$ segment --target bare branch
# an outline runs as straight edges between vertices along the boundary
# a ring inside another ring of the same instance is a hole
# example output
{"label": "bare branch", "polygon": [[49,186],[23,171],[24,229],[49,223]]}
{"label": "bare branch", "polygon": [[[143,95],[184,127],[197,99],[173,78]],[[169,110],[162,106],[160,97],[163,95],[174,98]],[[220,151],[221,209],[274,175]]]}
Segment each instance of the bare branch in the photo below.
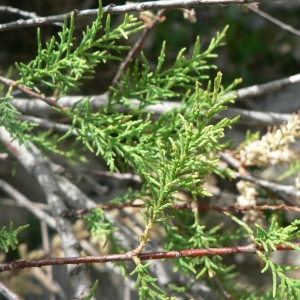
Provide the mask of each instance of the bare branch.
{"label": "bare branch", "polygon": [[26,208],[38,218],[46,222],[48,226],[49,226],[54,229],[56,229],[56,227],[55,220],[50,216],[33,203],[26,197],[6,182],[4,180],[0,179],[0,188],[13,198],[19,204]]}
{"label": "bare branch", "polygon": [[[19,111],[25,114],[28,114],[36,116],[41,116],[44,118],[54,113],[53,109],[48,105],[42,101],[38,99],[15,98],[10,100],[11,104],[15,106]],[[101,107],[107,106],[108,102],[108,97],[106,93],[101,95],[91,96],[90,103],[91,101],[91,106],[95,109],[101,109]],[[63,106],[70,108],[78,101],[85,99],[90,96],[67,96],[60,98],[58,102]],[[51,97],[50,99],[54,101]]]}
{"label": "bare branch", "polygon": [[[8,12],[8,13],[20,15],[22,17],[33,19],[40,18],[35,12],[30,12],[22,10],[18,8],[16,8],[9,6],[0,6],[0,12]],[[54,23],[54,25],[61,26],[63,26],[63,23]]]}
{"label": "bare branch", "polygon": [[300,84],[300,74],[296,74],[288,77],[277,80],[262,84],[248,87],[240,89],[236,91],[236,101],[240,101],[250,99],[248,98],[259,97],[268,94],[273,93],[295,84]]}
{"label": "bare branch", "polygon": [[[133,261],[133,252],[130,251],[123,254],[113,254],[98,256],[73,257],[61,258],[52,258],[37,260],[30,260],[11,262],[0,264],[0,272],[22,269],[33,267],[40,267],[52,265],[62,265],[96,263],[101,263],[121,261]],[[140,260],[146,260],[169,259],[174,258],[195,257],[212,256],[217,255],[222,256],[230,254],[242,253],[251,254],[255,254],[259,251],[264,251],[263,245],[250,244],[246,246],[237,246],[217,248],[194,249],[170,251],[148,252],[142,253],[138,256]],[[275,245],[276,250],[279,251],[294,250],[293,247],[284,244]],[[294,245],[299,247],[300,243],[293,243]]]}
{"label": "bare branch", "polygon": [[[245,180],[256,184],[272,192],[277,193],[283,193],[291,197],[298,198],[296,199],[300,200],[300,191],[295,188],[294,186],[282,185],[274,183],[268,181],[253,177],[253,176],[242,175],[239,173],[235,173],[236,177],[242,180]],[[296,204],[296,202],[293,203]]]}
{"label": "bare branch", "polygon": [[23,298],[22,298],[13,292],[6,286],[1,282],[0,283],[0,294],[4,296],[7,300],[23,300]]}
{"label": "bare branch", "polygon": [[[272,126],[279,125],[292,119],[293,115],[291,114],[284,114],[269,112],[263,112],[243,109],[229,108],[226,110],[221,112],[213,117],[216,120],[220,120],[224,118],[233,118],[240,114],[241,117],[238,122],[242,124],[257,126]],[[37,99],[11,99],[10,102],[21,112],[26,114],[31,113],[35,115],[39,115],[45,117],[49,116],[53,111],[49,106]],[[69,125],[56,123],[51,121],[30,116],[24,116],[17,116],[21,120],[34,122],[43,128],[52,129],[58,132],[65,133],[69,131],[71,127]],[[148,110],[160,115],[165,113],[173,109],[179,109],[181,105],[181,102],[164,101],[160,104],[152,105],[147,107]],[[93,108],[98,110],[107,105],[108,95],[104,94],[99,96],[92,96],[90,101]],[[81,99],[86,98],[83,96],[68,96],[60,98],[60,102],[65,106],[72,107],[73,104]],[[132,102],[133,106],[137,106],[138,100],[133,99]],[[78,136],[77,130],[72,130],[72,136]],[[118,110],[126,112],[126,108],[120,106]]]}
{"label": "bare branch", "polygon": [[[13,140],[8,132],[3,125],[0,129],[0,139],[6,147],[20,162],[27,170],[31,174],[36,178],[46,195],[47,201],[51,208],[56,221],[57,230],[60,236],[65,254],[67,256],[71,257],[80,255],[80,246],[76,238],[72,228],[72,224],[67,220],[61,216],[61,213],[66,210],[66,208],[61,197],[61,193],[54,175],[49,166],[49,162],[45,159],[40,151],[32,143],[28,141],[26,147],[24,144],[20,146],[18,140]],[[89,294],[91,286],[90,279],[88,274],[87,267],[82,265],[83,266],[68,266],[68,273],[75,291],[74,297],[80,299]]]}
{"label": "bare branch", "polygon": [[[132,12],[142,12],[148,10],[152,10],[171,9],[178,8],[191,9],[204,6],[229,5],[244,4],[258,3],[269,2],[274,2],[274,0],[200,0],[174,0],[170,1],[166,0],[160,1],[153,1],[137,3],[132,3],[124,5],[116,6],[113,4],[106,6],[104,12],[106,14],[116,14]],[[64,18],[70,18],[73,12],[64,14],[27,20],[18,20],[18,21],[0,25],[0,31],[9,30],[24,27],[29,27],[38,26],[60,22],[64,22]],[[81,19],[89,17],[96,17],[98,13],[98,9],[92,9],[88,10],[78,11],[76,10],[74,14],[76,19]],[[290,2],[299,0],[289,0]]]}
{"label": "bare branch", "polygon": [[[14,206],[21,207],[26,207],[23,204],[15,202],[12,198],[10,198],[0,197],[1,204],[4,205]],[[46,211],[50,211],[50,208],[48,204],[40,203],[41,202],[36,203],[35,201],[34,206],[40,209],[41,210]]]}
{"label": "bare branch", "polygon": [[291,26],[282,22],[268,14],[253,6],[254,5],[249,5],[248,8],[257,14],[275,24],[284,30],[288,31],[298,36],[300,36],[300,31],[298,30],[297,30]]}
{"label": "bare branch", "polygon": [[9,6],[0,6],[0,12],[7,12],[12,14],[16,14],[26,18],[30,18],[32,19],[40,17],[34,12],[30,12],[22,10],[18,8],[16,8]]}
{"label": "bare branch", "polygon": [[[94,248],[87,240],[84,239],[80,241],[80,243],[85,252],[89,254],[89,255],[98,256],[100,255],[99,251]],[[115,264],[109,262],[105,264],[105,267],[112,272],[121,277],[123,277],[123,275],[120,269],[118,268],[116,268]],[[123,284],[131,290],[136,292],[135,287],[135,281],[132,279],[128,277],[127,279],[123,281]],[[99,266],[99,270],[101,267],[103,266]]]}
{"label": "bare branch", "polygon": [[[54,99],[45,97],[48,101],[48,105],[37,99],[33,99],[15,98],[10,100],[11,104],[16,107],[16,109],[25,114],[29,114],[46,117],[53,114],[53,110],[49,105],[55,104],[56,105],[60,105],[59,108],[65,110],[69,109],[79,100],[87,98],[87,96],[66,96],[59,99],[58,103],[54,101]],[[228,118],[232,118],[238,115],[242,116],[238,122],[245,124],[259,126],[272,126],[281,124],[289,121],[292,117],[292,115],[269,112],[263,112],[233,108],[229,108],[226,110],[213,117],[218,120],[226,117]],[[278,80],[259,85],[256,85],[240,89],[225,96],[231,96],[236,95],[236,101],[242,101],[250,98],[257,97],[284,89],[289,86],[300,83],[300,73],[292,76]],[[41,119],[36,119],[30,116],[20,116],[20,120],[27,120],[37,123],[42,127],[49,129],[53,129],[59,132],[67,132],[71,128],[67,125],[59,124]],[[162,103],[160,104],[148,106],[147,109],[158,114],[163,114],[174,108],[180,108],[181,104],[180,102],[168,101],[162,101]],[[107,93],[100,95],[95,95],[90,97],[91,106],[95,109],[98,110],[108,105],[108,97]],[[133,108],[139,105],[139,101],[136,99],[132,99],[131,104]],[[120,106],[117,110],[127,112],[126,108]],[[78,136],[76,131],[73,130],[73,135]],[[43,95],[38,94],[40,100]]]}
{"label": "bare branch", "polygon": [[[293,206],[300,206],[298,203],[291,199],[292,198],[300,199],[300,191],[298,190],[293,186],[282,185],[274,183],[254,177],[249,173],[251,172],[245,172],[247,173],[243,175],[241,174],[236,172],[235,174],[236,178],[254,183],[277,195],[281,198],[286,202]],[[220,153],[220,155],[221,159],[225,161],[230,165],[236,169],[240,168],[241,164],[238,160],[228,153]]]}
{"label": "bare branch", "polygon": [[239,124],[242,124],[254,126],[273,126],[282,124],[291,120],[293,116],[292,114],[285,114],[270,112],[265,112],[234,108],[229,108],[215,115],[213,119],[218,120],[225,118],[233,118],[239,115],[241,117],[238,121]]}
{"label": "bare branch", "polygon": [[[56,132],[65,133],[69,131],[70,130],[70,126],[65,124],[56,123],[49,120],[38,118],[31,116],[23,115],[19,115],[21,116],[17,116],[19,120],[32,122],[38,124],[40,127],[56,131]],[[78,136],[78,134],[74,128],[71,133],[74,137]]]}
{"label": "bare branch", "polygon": [[[239,124],[243,124],[255,126],[275,126],[287,122],[291,120],[293,116],[292,114],[283,114],[271,112],[264,112],[242,109],[233,108],[229,108],[226,110],[221,112],[213,117],[214,120],[221,120],[224,118],[234,118],[239,115],[240,119],[238,120]],[[37,124],[41,127],[47,129],[53,130],[57,132],[64,133],[68,132],[71,128],[71,126],[66,124],[61,124],[44,119],[34,117],[25,115],[21,115],[17,118],[23,121],[29,121]],[[164,101],[162,104],[158,104],[147,108],[149,110],[159,114],[163,114],[170,110],[174,108],[180,108],[180,103]],[[74,128],[71,133],[73,136],[77,137],[78,135],[77,131]]]}

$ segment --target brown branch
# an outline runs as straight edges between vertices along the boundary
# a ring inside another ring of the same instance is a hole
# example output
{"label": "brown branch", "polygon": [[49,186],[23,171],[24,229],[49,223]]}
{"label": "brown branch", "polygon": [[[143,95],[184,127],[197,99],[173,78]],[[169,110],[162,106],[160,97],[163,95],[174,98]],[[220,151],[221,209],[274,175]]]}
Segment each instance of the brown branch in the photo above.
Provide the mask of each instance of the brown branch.
{"label": "brown branch", "polygon": [[121,64],[119,69],[113,80],[111,85],[114,87],[119,80],[121,75],[128,67],[137,53],[142,50],[143,44],[145,40],[148,36],[150,33],[158,23],[162,22],[162,17],[166,14],[167,10],[163,9],[164,10],[159,11],[155,18],[151,23],[150,25],[145,28],[142,34],[131,49],[128,54],[124,60]]}
{"label": "brown branch", "polygon": [[[72,257],[62,258],[52,258],[37,260],[30,260],[11,262],[0,264],[0,273],[6,271],[29,268],[32,267],[40,267],[52,265],[66,265],[75,264],[75,265],[91,263],[101,263],[121,261],[132,261],[134,256],[132,250],[122,254],[113,254],[97,256]],[[221,256],[238,253],[255,254],[259,251],[264,251],[263,245],[250,244],[246,246],[239,246],[215,248],[179,250],[169,251],[146,252],[139,255],[139,260],[148,260],[167,259],[176,258],[195,257],[212,256],[217,255]],[[279,251],[294,250],[293,247],[283,244],[275,245],[276,250]],[[300,247],[300,243],[293,243],[295,246]]]}
{"label": "brown branch", "polygon": [[50,98],[45,96],[41,94],[36,92],[29,88],[24,85],[18,83],[14,81],[1,76],[0,77],[0,81],[9,86],[18,88],[18,89],[22,91],[28,95],[32,97],[35,97],[43,101],[52,107],[55,107],[63,111],[65,111],[69,110],[69,108],[65,106],[62,106],[55,101]]}
{"label": "brown branch", "polygon": [[[153,10],[170,9],[179,8],[190,9],[205,6],[231,5],[242,4],[260,3],[267,2],[274,2],[274,0],[200,0],[173,0],[171,1],[165,0],[161,1],[152,1],[137,3],[132,3],[124,5],[117,6],[113,4],[108,5],[104,9],[104,14],[116,14],[132,12],[142,12],[148,10]],[[65,17],[66,18],[70,19],[73,12],[63,14],[26,20],[21,19],[17,21],[4,24],[0,24],[0,31],[4,31],[18,28],[38,26],[60,22],[64,22]],[[76,19],[81,19],[91,17],[96,17],[98,13],[98,9],[90,9],[81,11],[76,10],[74,14]],[[290,0],[291,3],[294,0]]]}
{"label": "brown branch", "polygon": [[257,14],[271,22],[275,24],[284,30],[288,31],[298,36],[300,36],[300,31],[287,24],[284,23],[268,14],[253,6],[254,5],[249,5],[248,8]]}

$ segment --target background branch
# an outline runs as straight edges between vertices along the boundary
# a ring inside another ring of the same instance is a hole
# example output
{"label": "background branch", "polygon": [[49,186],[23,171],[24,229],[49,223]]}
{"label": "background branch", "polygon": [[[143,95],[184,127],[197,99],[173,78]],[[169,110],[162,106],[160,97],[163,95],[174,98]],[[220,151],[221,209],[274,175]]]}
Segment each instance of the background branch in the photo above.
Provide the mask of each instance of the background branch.
{"label": "background branch", "polygon": [[[27,170],[31,174],[36,178],[43,190],[46,196],[48,204],[49,204],[56,221],[56,227],[62,241],[63,248],[66,256],[80,256],[80,249],[79,244],[73,232],[72,225],[69,221],[61,217],[61,213],[66,210],[66,208],[61,197],[61,193],[56,180],[52,171],[49,167],[48,162],[37,148],[31,143],[27,141],[27,148],[24,144],[20,146],[18,140],[11,141],[11,136],[4,127],[0,127],[0,139],[11,153],[14,155]],[[82,298],[83,295],[88,295],[90,291],[91,285],[90,279],[85,265],[75,267],[68,266],[68,273],[75,291],[74,297]]]}
{"label": "background branch", "polygon": [[56,230],[56,226],[54,218],[50,216],[33,203],[17,190],[9,184],[3,180],[1,178],[0,180],[0,188],[13,198],[16,202],[24,207],[29,211],[34,214],[37,218],[46,222],[48,226]]}
{"label": "background branch", "polygon": [[[249,4],[253,3],[274,2],[273,0],[200,0],[202,1],[194,0],[175,0],[169,1],[166,0],[162,1],[153,1],[137,3],[132,3],[124,5],[116,6],[113,3],[105,7],[105,14],[115,14],[133,12],[142,12],[148,10],[173,9],[178,8],[190,9],[203,6],[224,5]],[[0,25],[0,31],[9,30],[24,27],[29,27],[38,26],[60,22],[64,22],[65,17],[70,19],[72,12],[64,14],[27,20],[18,20],[18,21]],[[99,9],[89,9],[91,10],[76,11],[75,16],[76,19],[81,19],[89,17],[96,17]]]}
{"label": "background branch", "polygon": [[287,24],[284,23],[268,14],[262,11],[256,7],[252,5],[249,5],[248,8],[257,14],[264,18],[280,27],[282,29],[290,32],[298,36],[300,36],[300,31]]}
{"label": "background branch", "polygon": [[[16,14],[26,18],[34,19],[41,18],[34,12],[30,12],[22,10],[18,8],[16,8],[9,6],[0,6],[0,12],[6,13],[7,12],[11,14]],[[53,24],[62,27],[63,25],[63,23],[55,23]]]}
{"label": "background branch", "polygon": [[25,300],[13,292],[6,286],[1,282],[0,283],[0,294],[6,298],[8,300]]}

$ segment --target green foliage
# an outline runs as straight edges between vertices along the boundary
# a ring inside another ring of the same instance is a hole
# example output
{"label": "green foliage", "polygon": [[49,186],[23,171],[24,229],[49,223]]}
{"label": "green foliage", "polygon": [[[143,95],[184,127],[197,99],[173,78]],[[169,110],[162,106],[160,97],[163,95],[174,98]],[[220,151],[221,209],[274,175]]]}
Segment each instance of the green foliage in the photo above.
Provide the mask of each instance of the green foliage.
{"label": "green foliage", "polygon": [[300,160],[297,160],[290,164],[288,170],[284,173],[279,176],[276,181],[279,182],[284,180],[288,178],[289,177],[299,174],[300,170]]}
{"label": "green foliage", "polygon": [[98,286],[98,280],[96,280],[95,283],[92,288],[89,295],[88,296],[84,298],[84,300],[88,300],[92,299],[93,296]]}
{"label": "green foliage", "polygon": [[4,225],[0,233],[0,248],[4,249],[7,253],[9,251],[9,247],[11,247],[13,250],[16,249],[16,244],[17,246],[18,242],[17,236],[20,231],[23,230],[29,226],[30,225],[27,225],[21,226],[16,229],[14,229],[13,222],[10,222],[10,228],[9,232],[6,231],[6,227]]}
{"label": "green foliage", "polygon": [[51,41],[47,44],[45,49],[43,49],[39,30],[38,33],[38,57],[27,65],[22,63],[16,65],[21,77],[20,83],[33,88],[39,92],[36,86],[37,83],[42,83],[44,86],[61,91],[62,95],[67,93],[71,90],[78,89],[79,85],[78,81],[84,78],[91,78],[86,74],[93,73],[96,65],[100,63],[104,63],[109,59],[114,59],[121,60],[118,56],[113,55],[108,52],[112,50],[118,52],[128,50],[128,47],[116,45],[115,41],[122,38],[126,38],[143,28],[142,23],[132,16],[126,15],[123,23],[115,29],[111,31],[110,24],[110,16],[107,17],[105,29],[105,33],[101,38],[97,38],[97,34],[102,28],[102,22],[104,10],[100,4],[97,20],[93,22],[91,28],[87,28],[79,45],[73,50],[73,44],[75,40],[74,33],[75,26],[74,19],[74,12],[72,15],[69,28],[66,19],[61,34],[59,32],[60,42],[57,42],[55,37],[52,37]]}
{"label": "green foliage", "polygon": [[114,227],[112,223],[112,221],[108,220],[103,210],[99,208],[98,208],[91,211],[91,216],[85,216],[84,218],[88,223],[91,230],[93,236],[98,236],[103,242],[104,240],[104,247],[106,246],[109,241],[110,251],[112,253],[120,253],[127,249],[125,249],[119,244],[119,240],[115,238],[114,234],[113,233],[119,229],[115,227]]}
{"label": "green foliage", "polygon": [[163,44],[160,56],[158,58],[158,63],[155,71],[152,71],[149,62],[143,53],[141,53],[142,59],[142,67],[137,59],[133,70],[128,71],[124,74],[120,83],[116,87],[112,87],[111,102],[115,102],[126,105],[130,103],[129,99],[134,98],[140,100],[139,109],[143,108],[148,105],[154,104],[161,100],[184,98],[188,96],[187,91],[194,89],[197,82],[209,79],[208,75],[204,73],[211,68],[217,68],[213,65],[208,65],[206,60],[218,56],[212,52],[218,47],[223,45],[222,40],[226,34],[227,26],[221,34],[218,33],[216,38],[212,40],[206,51],[201,52],[200,38],[198,37],[195,44],[193,54],[191,58],[186,58],[184,55],[185,49],[182,49],[178,54],[173,66],[166,69],[163,68],[166,54],[166,43]]}
{"label": "green foliage", "polygon": [[[121,253],[127,250],[121,245],[120,240],[114,236],[114,232],[118,231],[118,228],[114,226],[112,221],[107,218],[104,211],[98,208],[91,211],[91,216],[85,216],[84,219],[88,222],[88,226],[93,236],[97,236],[100,240],[104,242],[103,247],[104,248],[107,246],[109,249],[108,253]],[[126,277],[126,267],[125,263],[120,262],[117,264],[124,277]]]}
{"label": "green foliage", "polygon": [[278,292],[277,277],[280,279],[279,294],[281,298],[285,296],[289,299],[297,299],[300,292],[300,280],[298,279],[289,278],[284,272],[298,268],[293,266],[281,266],[271,261],[268,252],[272,251],[276,251],[276,245],[287,245],[300,252],[300,247],[295,244],[289,241],[294,240],[300,236],[300,229],[299,231],[300,220],[296,220],[290,225],[286,227],[280,227],[273,217],[269,231],[270,232],[265,231],[262,227],[256,225],[257,229],[257,236],[255,239],[256,244],[263,246],[265,252],[259,251],[257,252],[260,257],[266,264],[261,273],[268,271],[266,270],[271,269],[272,273],[273,281],[273,299],[277,296]]}
{"label": "green foliage", "polygon": [[169,299],[169,298],[165,292],[154,283],[158,280],[156,278],[152,278],[151,274],[149,273],[147,269],[151,264],[152,263],[148,263],[144,265],[140,262],[138,258],[136,258],[136,265],[137,263],[135,270],[130,273],[130,275],[134,275],[136,274],[138,275],[135,287],[139,287],[139,291],[140,299],[155,299],[164,300]]}
{"label": "green foliage", "polygon": [[10,98],[13,98],[9,95],[6,96],[1,98],[0,107],[0,126],[5,126],[6,128],[11,134],[14,139],[18,139],[23,144],[26,140],[25,134],[32,129],[32,126],[26,122],[21,122],[17,120],[17,115],[21,114],[16,110],[16,109],[9,101]]}
{"label": "green foliage", "polygon": [[[203,89],[200,81],[209,79],[204,72],[216,66],[206,64],[206,60],[217,56],[212,52],[220,46],[225,35],[226,29],[211,42],[206,51],[201,52],[200,39],[196,40],[194,52],[191,58],[184,58],[184,50],[180,51],[172,67],[164,68],[166,44],[163,45],[156,70],[152,71],[146,57],[142,53],[142,65],[137,60],[132,70],[122,74],[121,84],[111,88],[108,105],[97,112],[93,112],[89,99],[79,101],[72,109],[60,112],[72,119],[71,129],[60,140],[67,138],[75,130],[79,140],[90,150],[102,155],[106,160],[111,170],[117,169],[116,162],[121,160],[134,166],[143,179],[143,186],[140,197],[146,201],[146,211],[142,213],[145,220],[145,231],[141,237],[138,251],[142,251],[148,241],[149,235],[154,224],[168,221],[173,217],[166,215],[165,210],[174,202],[174,194],[182,189],[190,191],[194,197],[211,195],[201,186],[205,177],[213,173],[223,173],[218,169],[216,155],[224,146],[219,142],[224,135],[224,128],[231,126],[237,119],[231,120],[225,119],[214,125],[210,125],[213,116],[226,108],[226,104],[233,101],[233,97],[226,97],[225,94],[236,85],[238,80],[225,90],[221,85],[222,73],[218,73],[213,83],[207,81],[207,88]],[[102,26],[103,11],[100,7],[98,18],[85,33],[81,43],[77,49],[72,50],[74,23],[74,17],[71,20],[69,29],[66,24],[60,36],[60,44],[53,38],[44,50],[40,41],[37,58],[28,65],[20,64],[18,68],[22,77],[19,82],[35,89],[37,83],[41,83],[46,87],[59,89],[62,95],[79,86],[78,81],[97,64],[117,57],[107,53],[108,50],[122,51],[124,47],[114,45],[115,40],[133,33],[142,27],[134,18],[126,16],[123,24],[111,32],[109,15],[106,22],[106,35],[96,39],[96,33]],[[102,210],[96,209],[86,219],[92,227],[92,233],[105,239],[105,243],[109,242],[110,248],[114,253],[122,251],[114,235],[115,229]],[[155,294],[165,297],[165,293],[155,285],[155,280],[147,271],[148,266],[138,263],[136,271],[138,275],[137,286],[140,286],[140,294],[142,299]],[[144,118],[145,107],[155,103],[162,99],[179,99],[183,99],[182,108],[164,114],[154,123],[150,113]],[[215,228],[204,234],[204,226],[199,224],[192,227],[187,236],[190,247],[203,245],[212,246],[216,238],[208,236],[214,234]],[[205,271],[215,273],[218,268],[215,261],[219,258],[208,259],[190,260],[183,266],[183,270],[194,270],[195,266],[204,263],[206,267]],[[117,109],[120,104],[131,109],[129,113],[120,113]],[[200,245],[193,236],[193,229],[197,230],[202,239]],[[176,235],[169,235],[166,246],[175,243]],[[132,108],[131,98],[138,99],[138,105]],[[41,147],[50,148],[43,137]],[[40,139],[31,137],[37,145]],[[89,51],[102,48],[103,51]],[[190,216],[192,221],[195,216]]]}
{"label": "green foliage", "polygon": [[[93,23],[90,29],[88,26],[79,45],[73,50],[75,22],[73,14],[68,28],[67,20],[63,27],[63,31],[59,34],[60,42],[53,37],[44,50],[38,30],[38,56],[27,65],[23,63],[15,64],[20,73],[21,79],[15,84],[21,84],[38,92],[41,90],[36,87],[40,84],[44,87],[46,87],[60,91],[60,96],[64,95],[72,90],[78,89],[81,79],[89,78],[88,74],[93,72],[96,65],[100,63],[104,63],[109,59],[115,59],[120,60],[119,57],[110,53],[112,51],[118,53],[125,50],[129,50],[127,46],[117,45],[114,43],[119,39],[128,37],[143,28],[142,22],[131,16],[126,15],[123,23],[115,29],[111,30],[110,25],[110,16],[107,17],[104,29],[106,33],[101,37],[97,39],[97,33],[102,29],[103,13],[104,11],[100,2],[100,5],[97,19]],[[17,118],[20,113],[10,103],[12,86],[4,97],[1,98],[0,107],[0,126],[5,126],[12,136],[23,143],[27,140],[32,140],[40,146],[60,154],[62,154],[57,148],[56,143],[52,144],[46,143],[46,139],[42,136],[38,137],[34,137],[30,132],[35,123],[21,122]]]}

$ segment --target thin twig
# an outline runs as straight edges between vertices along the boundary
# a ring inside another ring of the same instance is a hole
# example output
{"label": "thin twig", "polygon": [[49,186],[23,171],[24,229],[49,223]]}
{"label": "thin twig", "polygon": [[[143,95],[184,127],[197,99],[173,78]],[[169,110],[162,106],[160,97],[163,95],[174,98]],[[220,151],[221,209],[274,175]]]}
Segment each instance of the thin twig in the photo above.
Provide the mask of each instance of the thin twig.
{"label": "thin twig", "polygon": [[[153,1],[137,3],[132,3],[124,5],[117,6],[113,4],[108,5],[104,9],[104,14],[116,14],[132,12],[142,12],[147,10],[151,10],[172,9],[177,8],[192,9],[198,7],[206,6],[227,5],[246,4],[257,3],[270,2],[274,2],[274,0],[200,0],[174,0],[170,1],[166,0],[160,1]],[[70,18],[73,12],[64,14],[27,20],[19,20],[15,22],[8,23],[0,25],[0,31],[8,30],[25,27],[29,27],[38,26],[60,22],[64,22],[64,18]],[[80,11],[76,10],[74,15],[76,19],[81,19],[89,17],[96,17],[98,13],[98,9],[91,9]]]}
{"label": "thin twig", "polygon": [[35,97],[43,101],[52,107],[55,107],[63,111],[69,110],[69,108],[64,106],[62,106],[50,98],[38,93],[27,87],[25,85],[19,84],[18,83],[14,81],[1,76],[0,77],[0,81],[9,86],[18,88],[18,89],[22,91],[28,95],[32,97]]}
{"label": "thin twig", "polygon": [[248,8],[257,14],[271,22],[275,24],[284,30],[288,31],[298,36],[300,36],[300,31],[287,24],[284,23],[268,14],[253,6],[254,5],[249,5]]}
{"label": "thin twig", "polygon": [[[0,264],[0,272],[22,269],[33,267],[40,267],[52,265],[66,265],[75,264],[75,265],[91,263],[101,263],[121,261],[132,261],[134,257],[133,250],[122,254],[113,254],[97,256],[72,257],[60,258],[52,258],[37,260],[30,260],[11,262]],[[217,255],[222,256],[230,254],[242,253],[255,254],[259,251],[263,252],[264,250],[263,245],[254,244],[250,244],[246,246],[237,246],[216,248],[194,249],[182,250],[168,251],[146,252],[139,254],[139,260],[155,260],[175,258],[194,257],[212,256]],[[276,250],[279,251],[294,250],[293,247],[284,244],[275,245]],[[300,243],[293,243],[294,246],[300,247]]]}
{"label": "thin twig", "polygon": [[22,10],[18,8],[16,8],[9,6],[0,6],[0,12],[7,12],[12,14],[16,14],[26,18],[29,18],[34,19],[40,17],[34,12],[30,12]]}
{"label": "thin twig", "polygon": [[121,75],[128,67],[137,53],[142,49],[143,45],[143,44],[145,40],[153,29],[154,29],[157,24],[161,22],[163,16],[166,14],[167,10],[163,9],[158,12],[154,19],[149,26],[146,26],[143,32],[139,38],[129,52],[124,60],[121,64],[119,69],[114,78],[111,85],[114,87],[119,80]]}
{"label": "thin twig", "polygon": [[[90,244],[87,240],[83,239],[80,242],[81,245],[84,251],[90,255],[95,256],[99,256],[100,254],[98,250]],[[115,264],[109,262],[105,264],[105,267],[109,270],[114,273],[118,276],[123,277],[123,275],[120,269],[115,267]],[[135,281],[129,277],[127,279],[123,281],[125,287],[126,285],[126,287],[133,292],[135,291],[136,293],[135,286]],[[102,266],[98,266],[100,270]]]}
{"label": "thin twig", "polygon": [[[63,176],[56,175],[59,186],[64,195],[65,200],[68,206],[78,210],[83,208],[88,210],[97,207],[97,204],[84,193],[76,186]],[[114,237],[122,242],[122,246],[126,249],[131,249],[135,247],[137,242],[137,236],[131,227],[126,226],[117,218],[107,212],[106,213],[106,217],[109,221],[113,223],[116,228],[119,228],[119,230],[114,232]],[[191,283],[188,279],[184,279],[181,275],[180,277],[180,272],[171,276],[172,272],[172,266],[167,266],[163,264],[160,260],[155,260],[150,267],[151,271],[158,279],[159,284],[164,286],[175,278],[178,283],[179,281],[181,285],[187,285]],[[156,251],[161,247],[154,241],[150,241],[147,246],[150,251]],[[200,286],[203,287],[204,283],[200,282],[193,286],[195,288]],[[210,287],[205,286],[206,292],[211,292]],[[66,218],[69,215],[67,210],[63,213]]]}
{"label": "thin twig", "polygon": [[226,290],[220,281],[216,276],[213,276],[212,279],[215,284],[220,292],[222,294],[223,298],[227,300],[232,298],[229,292],[227,291]]}
{"label": "thin twig", "polygon": [[[41,18],[34,12],[30,12],[22,10],[18,8],[16,8],[9,6],[0,6],[0,12],[8,12],[8,13],[20,15],[22,17],[33,19]],[[63,23],[55,23],[53,24],[62,27],[63,25]]]}
{"label": "thin twig", "polygon": [[[8,198],[0,197],[0,199],[1,205],[5,205],[21,207],[26,207],[26,206],[20,203],[15,202],[12,198]],[[34,207],[36,207],[40,209],[41,210],[50,211],[50,208],[48,204],[34,202]]]}

